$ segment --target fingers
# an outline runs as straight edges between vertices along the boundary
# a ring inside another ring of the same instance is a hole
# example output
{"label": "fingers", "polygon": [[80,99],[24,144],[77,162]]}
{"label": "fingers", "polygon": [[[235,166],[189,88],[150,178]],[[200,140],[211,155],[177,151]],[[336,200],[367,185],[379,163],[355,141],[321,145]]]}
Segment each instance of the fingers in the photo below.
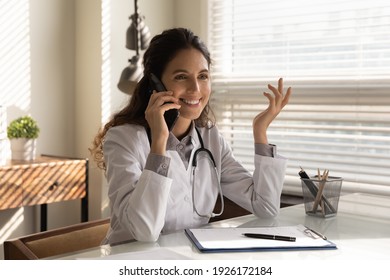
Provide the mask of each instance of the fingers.
{"label": "fingers", "polygon": [[271,106],[274,106],[275,104],[275,99],[270,93],[264,92],[263,95],[268,99]]}
{"label": "fingers", "polygon": [[279,78],[278,83],[278,91],[283,94],[283,78]]}
{"label": "fingers", "polygon": [[[283,107],[288,103],[292,90],[291,87],[288,88],[286,93],[284,96],[284,91],[283,78],[280,78],[278,81],[278,86],[277,88],[273,86],[270,84],[268,84],[268,88],[272,91],[275,97],[275,100],[277,104],[281,104],[282,108]],[[271,96],[267,95],[269,96],[266,95],[269,100]]]}
{"label": "fingers", "polygon": [[255,143],[267,143],[266,131],[272,122],[281,111],[285,105],[289,102],[289,99],[292,93],[291,87],[288,88],[284,95],[283,79],[281,77],[278,81],[278,85],[277,88],[268,83],[268,87],[273,93],[263,92],[264,96],[269,100],[268,108],[263,111],[257,115],[254,119],[253,124]]}
{"label": "fingers", "polygon": [[276,88],[270,84],[268,84],[268,88],[273,92],[275,96],[281,96],[282,94],[282,92],[281,92]]}
{"label": "fingers", "polygon": [[[279,90],[270,84],[268,84],[268,87],[272,92],[274,96],[268,95],[270,96],[267,96],[270,101],[270,105],[278,105],[282,103],[283,95]],[[273,102],[271,102],[271,97],[272,99]]]}
{"label": "fingers", "polygon": [[178,103],[178,99],[174,97],[173,96],[173,92],[171,91],[163,92],[159,92],[153,91],[153,93],[150,98],[149,103],[149,105],[152,105],[161,106],[167,102]]}
{"label": "fingers", "polygon": [[292,88],[290,86],[287,90],[287,91],[283,99],[282,103],[282,107],[283,107],[288,103],[292,92]]}
{"label": "fingers", "polygon": [[180,101],[173,96],[173,92],[169,91],[165,92],[158,92],[154,91],[149,100],[148,106],[145,111],[145,117],[151,127],[154,122],[157,126],[161,126],[161,124],[164,120],[164,113],[171,109],[180,109],[181,105],[177,103]]}

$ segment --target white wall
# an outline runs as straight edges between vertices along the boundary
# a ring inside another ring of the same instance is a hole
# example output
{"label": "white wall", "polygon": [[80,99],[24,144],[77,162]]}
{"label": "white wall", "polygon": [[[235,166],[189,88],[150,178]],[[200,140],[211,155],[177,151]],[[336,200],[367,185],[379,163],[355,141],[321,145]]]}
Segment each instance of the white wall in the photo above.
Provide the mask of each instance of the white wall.
{"label": "white wall", "polygon": [[[74,149],[74,111],[73,107],[74,99],[74,1],[56,0],[16,0],[1,4],[2,19],[13,23],[5,29],[1,29],[2,37],[5,33],[10,40],[15,37],[15,42],[9,41],[10,45],[1,45],[1,50],[5,55],[0,56],[0,65],[9,64],[0,77],[0,91],[1,97],[0,102],[7,107],[7,124],[15,118],[25,114],[31,114],[37,121],[41,129],[37,145],[37,152],[62,156],[75,156]],[[38,228],[39,222],[37,212],[38,207],[23,207],[25,208],[0,211],[0,246],[5,239],[34,232]],[[59,221],[63,224],[72,223],[79,220],[73,215],[62,215],[60,220],[57,215],[53,221],[48,223],[50,227]],[[23,24],[22,20],[26,20],[27,24],[23,29],[28,31],[24,38],[16,38],[21,31],[16,24]],[[50,209],[61,207],[61,203],[49,207],[50,217],[55,212]],[[67,205],[68,209],[73,210],[72,202]],[[27,11],[23,16],[18,14],[22,10]],[[0,247],[0,258],[3,254],[2,245]],[[26,47],[28,52],[19,52]],[[9,87],[4,87],[4,83],[9,83]],[[16,18],[11,17],[16,13]],[[22,61],[18,60],[22,56]]]}
{"label": "white wall", "polygon": [[[125,32],[130,23],[128,18],[134,11],[133,2],[124,0],[9,0],[7,5],[15,5],[18,11],[24,4],[29,16],[29,59],[30,79],[23,88],[16,86],[21,83],[16,74],[10,77],[16,81],[7,88],[0,86],[0,103],[7,106],[7,123],[23,114],[31,114],[39,123],[41,132],[38,142],[38,153],[77,157],[89,157],[88,147],[102,122],[126,103],[129,97],[121,92],[116,87],[121,71],[135,52],[125,49]],[[207,23],[204,10],[207,5],[207,0],[194,1],[190,0],[141,0],[139,4],[139,12],[146,17],[146,22],[153,36],[170,27],[181,26],[190,28],[205,40]],[[0,259],[3,258],[2,242],[7,239],[32,233],[38,229],[37,207],[26,207],[0,211]],[[105,181],[102,172],[95,167],[94,163],[90,159],[90,170],[89,219],[97,219],[108,215]],[[79,200],[49,205],[49,229],[79,222],[80,204]],[[103,18],[107,20],[103,25],[108,28],[108,43],[102,58],[102,10],[108,11]],[[0,35],[9,31],[0,27]],[[5,60],[9,57],[0,57],[0,66]]]}
{"label": "white wall", "polygon": [[175,0],[175,27],[185,27],[190,29],[202,39],[207,44],[207,32],[208,20],[207,22],[208,14],[208,0],[198,0],[194,1],[188,0]]}

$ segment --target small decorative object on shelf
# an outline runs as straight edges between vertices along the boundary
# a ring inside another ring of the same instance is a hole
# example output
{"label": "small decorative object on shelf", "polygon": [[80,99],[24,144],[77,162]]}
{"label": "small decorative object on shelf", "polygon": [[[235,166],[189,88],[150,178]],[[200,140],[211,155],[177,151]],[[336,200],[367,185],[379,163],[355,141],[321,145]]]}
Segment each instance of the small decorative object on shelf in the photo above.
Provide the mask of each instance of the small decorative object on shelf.
{"label": "small decorative object on shelf", "polygon": [[12,121],[7,128],[7,136],[10,140],[12,157],[13,160],[34,160],[36,157],[36,139],[38,138],[40,130],[36,121],[32,117],[28,116],[24,116],[19,118]]}

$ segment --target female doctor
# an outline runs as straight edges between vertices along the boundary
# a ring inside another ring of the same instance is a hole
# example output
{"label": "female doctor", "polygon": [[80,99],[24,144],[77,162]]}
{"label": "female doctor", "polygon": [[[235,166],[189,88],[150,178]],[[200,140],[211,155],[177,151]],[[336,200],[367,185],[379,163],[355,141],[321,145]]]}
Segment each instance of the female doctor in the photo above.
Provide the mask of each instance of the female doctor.
{"label": "female doctor", "polygon": [[[103,244],[112,244],[133,239],[144,241],[156,241],[160,235],[182,229],[198,227],[208,223],[210,217],[220,215],[223,209],[213,213],[216,200],[222,194],[242,207],[260,217],[272,217],[278,214],[287,159],[277,156],[275,146],[268,144],[266,131],[270,124],[288,102],[291,91],[290,87],[284,94],[282,78],[276,87],[268,85],[270,93],[263,93],[269,100],[268,108],[253,119],[253,130],[255,150],[254,158],[255,168],[253,175],[240,164],[234,157],[227,141],[222,137],[214,123],[209,105],[211,90],[210,68],[211,58],[206,46],[189,30],[181,28],[167,30],[153,38],[143,57],[144,73],[134,92],[128,105],[114,116],[96,136],[91,151],[99,166],[104,169],[108,183],[111,215],[110,227]],[[179,109],[179,115],[170,131],[164,119],[164,113],[173,109]],[[160,80],[167,90],[157,92],[151,79],[151,72]]]}

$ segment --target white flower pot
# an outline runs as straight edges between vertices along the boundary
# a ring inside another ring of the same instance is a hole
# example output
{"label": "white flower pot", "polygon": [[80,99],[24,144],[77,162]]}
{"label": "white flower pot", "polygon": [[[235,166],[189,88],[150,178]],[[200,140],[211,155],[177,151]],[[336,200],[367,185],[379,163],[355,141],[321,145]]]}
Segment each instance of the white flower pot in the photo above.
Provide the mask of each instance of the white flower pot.
{"label": "white flower pot", "polygon": [[26,161],[34,160],[36,157],[36,139],[18,138],[14,138],[16,139],[10,139],[12,158],[12,160],[28,160]]}

